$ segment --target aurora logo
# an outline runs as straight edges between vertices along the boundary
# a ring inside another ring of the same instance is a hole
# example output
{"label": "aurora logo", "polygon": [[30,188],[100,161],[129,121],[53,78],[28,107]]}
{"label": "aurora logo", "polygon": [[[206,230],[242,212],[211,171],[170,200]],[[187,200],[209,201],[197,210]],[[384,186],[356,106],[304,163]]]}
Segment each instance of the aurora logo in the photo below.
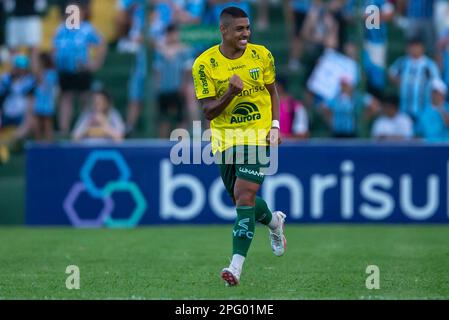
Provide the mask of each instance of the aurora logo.
{"label": "aurora logo", "polygon": [[248,102],[244,102],[237,104],[234,108],[232,112],[233,115],[230,122],[231,124],[238,123],[244,123],[249,121],[253,121],[261,119],[261,115],[258,108],[255,104]]}

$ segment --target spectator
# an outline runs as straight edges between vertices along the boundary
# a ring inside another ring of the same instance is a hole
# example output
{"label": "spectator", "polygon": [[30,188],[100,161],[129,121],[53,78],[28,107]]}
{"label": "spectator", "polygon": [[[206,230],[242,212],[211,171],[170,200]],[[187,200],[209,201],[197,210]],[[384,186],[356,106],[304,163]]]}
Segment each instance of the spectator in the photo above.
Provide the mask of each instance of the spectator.
{"label": "spectator", "polygon": [[205,22],[208,24],[214,24],[212,25],[218,24],[220,15],[224,8],[232,6],[237,7],[241,9],[247,13],[251,20],[251,8],[250,4],[248,0],[236,0],[232,1],[228,0],[208,0],[207,5],[208,9],[205,14]]}
{"label": "spectator", "polygon": [[208,12],[206,14],[206,8],[207,0],[155,0],[150,21],[150,32],[151,38],[154,43],[158,43],[162,41],[167,27],[171,24],[200,24],[205,16],[210,17],[204,19],[209,20],[214,19],[212,14]]}
{"label": "spectator", "polygon": [[343,51],[344,45],[350,40],[348,37],[348,27],[353,15],[356,8],[355,0],[329,0],[327,3],[327,9],[333,16],[337,24],[338,24],[337,47],[340,51]]}
{"label": "spectator", "polygon": [[173,22],[177,24],[197,24],[201,23],[202,18],[204,14],[206,5],[206,0],[173,0],[173,9],[174,18]]}
{"label": "spectator", "polygon": [[437,79],[432,82],[432,103],[419,114],[417,130],[417,135],[420,136],[429,141],[445,141],[449,140],[449,104],[445,100],[447,93],[447,86],[442,80]]}
{"label": "spectator", "polygon": [[162,138],[168,138],[170,134],[170,128],[173,127],[185,126],[183,113],[185,98],[182,93],[184,86],[183,79],[185,79],[184,74],[191,67],[185,64],[190,60],[191,55],[189,49],[182,44],[179,39],[179,33],[176,25],[170,25],[167,29],[164,43],[158,46],[154,65],[155,79],[154,83],[158,85],[157,89],[157,98],[159,106],[160,119],[159,124],[159,136]]}
{"label": "spectator", "polygon": [[94,143],[112,141],[120,141],[123,139],[125,131],[125,127],[122,119],[119,113],[112,106],[111,98],[108,92],[104,90],[100,90],[93,93],[92,100],[93,105],[92,109],[83,113],[76,124],[72,136],[74,141],[78,141],[82,140],[86,142]]}
{"label": "spectator", "polygon": [[320,57],[327,48],[333,49],[337,49],[338,45],[338,39],[339,29],[338,24],[334,17],[321,0],[314,0],[313,4],[308,12],[301,31],[304,47],[304,54],[307,58],[307,60],[303,60],[304,65],[308,67],[304,70],[305,78],[308,79]]}
{"label": "spectator", "polygon": [[407,56],[402,57],[395,61],[390,68],[389,73],[391,80],[396,84],[400,86],[400,111],[408,113],[413,119],[430,101],[430,84],[432,80],[440,77],[439,71],[435,62],[424,54],[424,47],[421,38],[413,38],[408,41],[407,52]]}
{"label": "spectator", "polygon": [[165,33],[166,28],[173,23],[174,18],[173,17],[173,8],[170,3],[170,0],[156,0],[153,4],[153,9],[151,10],[150,21],[150,29],[149,31],[152,44],[155,45],[159,44],[163,40]]}
{"label": "spectator", "polygon": [[[87,7],[80,6],[81,22],[79,29],[67,29],[64,22],[58,27],[53,41],[56,66],[58,72],[61,95],[59,119],[59,127],[63,136],[69,132],[72,119],[74,94],[77,93],[81,94],[82,106],[85,107],[87,100],[87,94],[92,82],[92,73],[98,70],[102,66],[106,52],[106,43],[91,24],[87,20]],[[98,48],[94,60],[89,51],[93,47]]]}
{"label": "spectator", "polygon": [[438,51],[437,58],[442,71],[443,71],[443,79],[447,86],[448,84],[449,86],[449,29],[448,27],[445,33],[444,33],[438,43]]}
{"label": "spectator", "polygon": [[365,102],[362,95],[356,91],[355,92],[353,82],[346,78],[342,78],[340,93],[333,99],[326,103],[322,104],[321,110],[332,132],[332,136],[336,138],[355,138],[357,134],[357,121],[359,113],[364,106]]}
{"label": "spectator", "polygon": [[399,111],[398,100],[396,97],[386,97],[382,104],[382,115],[374,122],[371,134],[373,138],[381,140],[400,140],[411,139],[413,136],[413,123],[411,118],[407,114]]}
{"label": "spectator", "polygon": [[134,131],[140,115],[144,97],[147,72],[147,53],[144,39],[145,35],[144,31],[146,22],[146,0],[118,0],[119,11],[117,22],[120,39],[117,46],[119,52],[126,52],[135,54],[134,65],[131,71],[128,86],[128,101],[127,114],[126,135],[130,136]]}
{"label": "spectator", "polygon": [[394,14],[394,6],[386,0],[365,0],[365,9],[369,6],[374,5],[380,8],[380,23],[379,28],[364,28],[363,61],[363,65],[366,73],[367,85],[367,89],[371,94],[378,95],[384,91],[386,84],[386,66],[387,44],[387,26],[386,22],[392,19]]}
{"label": "spectator", "polygon": [[312,0],[287,0],[287,6],[284,6],[284,13],[286,17],[287,24],[289,27],[290,33],[290,55],[289,62],[288,66],[290,71],[298,71],[300,68],[300,60],[302,56],[303,50],[303,45],[302,29],[307,16],[307,12],[308,12],[311,6]]}
{"label": "spectator", "polygon": [[436,0],[435,4],[434,5],[434,21],[437,37],[441,37],[445,32],[449,26],[449,21],[447,18],[449,15],[449,1],[447,0]]}
{"label": "spectator", "polygon": [[117,34],[119,38],[117,48],[119,52],[123,52],[136,53],[139,49],[143,41],[143,35],[145,24],[145,20],[146,0],[118,0],[117,4],[118,8],[118,13],[116,22]]}
{"label": "spectator", "polygon": [[55,112],[55,104],[58,85],[57,86],[58,79],[56,70],[55,70],[51,56],[47,53],[40,53],[40,63],[37,76],[37,85],[35,97],[35,103],[34,112],[36,119],[36,126],[35,131],[37,140],[53,141],[53,119]]}
{"label": "spectator", "polygon": [[339,32],[338,23],[332,14],[321,0],[315,0],[306,17],[302,30],[302,34],[305,41],[310,48],[312,52],[318,52],[320,54],[324,47],[328,46],[333,48],[337,48],[339,42],[338,37]]}
{"label": "spectator", "polygon": [[145,45],[140,45],[137,52],[135,54],[135,60],[133,68],[131,70],[130,77],[128,83],[128,101],[126,125],[126,135],[129,136],[135,132],[135,128],[138,122],[140,115],[145,96],[145,89],[147,74],[147,51]]}
{"label": "spectator", "polygon": [[258,31],[265,31],[269,26],[269,0],[260,0],[258,1],[257,14],[257,22],[256,26]]}
{"label": "spectator", "polygon": [[307,111],[302,103],[294,99],[294,97],[290,95],[286,89],[287,85],[286,81],[283,77],[278,77],[276,83],[280,101],[280,117],[279,115],[281,126],[280,131],[283,138],[293,138],[304,139],[309,137],[309,123]]}
{"label": "spectator", "polygon": [[434,11],[434,0],[401,0],[402,11],[405,11],[406,23],[405,34],[407,39],[408,38],[422,37],[425,41],[425,47],[428,55],[433,55],[435,47],[435,32],[433,19]]}
{"label": "spectator", "polygon": [[24,48],[28,49],[31,59],[33,70],[38,61],[38,48],[41,43],[42,37],[42,27],[40,15],[44,12],[47,6],[47,0],[4,0],[3,5],[5,10],[9,15],[6,22],[6,41],[7,45],[14,55],[18,53],[20,49]]}
{"label": "spectator", "polygon": [[1,131],[9,131],[4,139],[9,140],[13,140],[22,139],[28,135],[33,128],[33,119],[32,115],[33,97],[35,91],[36,85],[35,79],[30,71],[30,65],[28,57],[23,55],[16,55],[13,61],[13,67],[11,71],[3,75],[0,80]]}

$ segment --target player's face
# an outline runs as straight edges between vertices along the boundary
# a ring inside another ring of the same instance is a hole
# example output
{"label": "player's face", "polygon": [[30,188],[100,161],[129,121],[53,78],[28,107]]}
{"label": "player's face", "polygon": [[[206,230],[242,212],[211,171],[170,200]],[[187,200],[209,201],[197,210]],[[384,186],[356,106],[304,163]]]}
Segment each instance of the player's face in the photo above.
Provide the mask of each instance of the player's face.
{"label": "player's face", "polygon": [[250,27],[249,18],[237,18],[232,20],[232,23],[228,27],[223,35],[226,41],[227,42],[232,45],[235,49],[244,51],[246,48],[251,34]]}

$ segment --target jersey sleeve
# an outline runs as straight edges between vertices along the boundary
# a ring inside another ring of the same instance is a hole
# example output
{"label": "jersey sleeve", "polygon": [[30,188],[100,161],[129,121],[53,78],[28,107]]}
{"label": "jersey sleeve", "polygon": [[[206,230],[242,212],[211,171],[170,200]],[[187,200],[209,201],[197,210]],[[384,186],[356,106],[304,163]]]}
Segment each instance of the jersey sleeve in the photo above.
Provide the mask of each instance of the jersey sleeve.
{"label": "jersey sleeve", "polygon": [[216,91],[210,75],[210,71],[208,68],[207,64],[203,63],[202,61],[197,59],[194,63],[192,69],[192,73],[194,84],[195,91],[197,99],[202,99],[210,97],[216,97]]}
{"label": "jersey sleeve", "polygon": [[264,71],[263,75],[265,84],[271,84],[275,82],[276,75],[274,58],[270,51],[268,49],[264,48],[264,54],[263,52],[264,58]]}

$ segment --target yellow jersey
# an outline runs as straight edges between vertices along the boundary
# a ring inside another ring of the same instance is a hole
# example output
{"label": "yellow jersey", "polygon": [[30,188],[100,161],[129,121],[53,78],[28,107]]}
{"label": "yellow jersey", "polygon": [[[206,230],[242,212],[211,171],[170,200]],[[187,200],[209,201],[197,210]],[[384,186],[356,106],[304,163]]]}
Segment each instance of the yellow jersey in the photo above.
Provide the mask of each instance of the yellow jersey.
{"label": "yellow jersey", "polygon": [[248,43],[245,51],[241,57],[234,59],[227,58],[219,51],[219,45],[214,46],[204,52],[195,60],[192,69],[196,98],[201,99],[211,97],[220,98],[228,89],[230,78],[235,74],[240,77],[244,85],[242,92],[233,99],[220,115],[211,121],[212,141],[212,152],[223,151],[235,145],[267,145],[266,138],[271,127],[272,115],[271,96],[265,86],[275,82],[275,65],[273,56],[264,46]]}

